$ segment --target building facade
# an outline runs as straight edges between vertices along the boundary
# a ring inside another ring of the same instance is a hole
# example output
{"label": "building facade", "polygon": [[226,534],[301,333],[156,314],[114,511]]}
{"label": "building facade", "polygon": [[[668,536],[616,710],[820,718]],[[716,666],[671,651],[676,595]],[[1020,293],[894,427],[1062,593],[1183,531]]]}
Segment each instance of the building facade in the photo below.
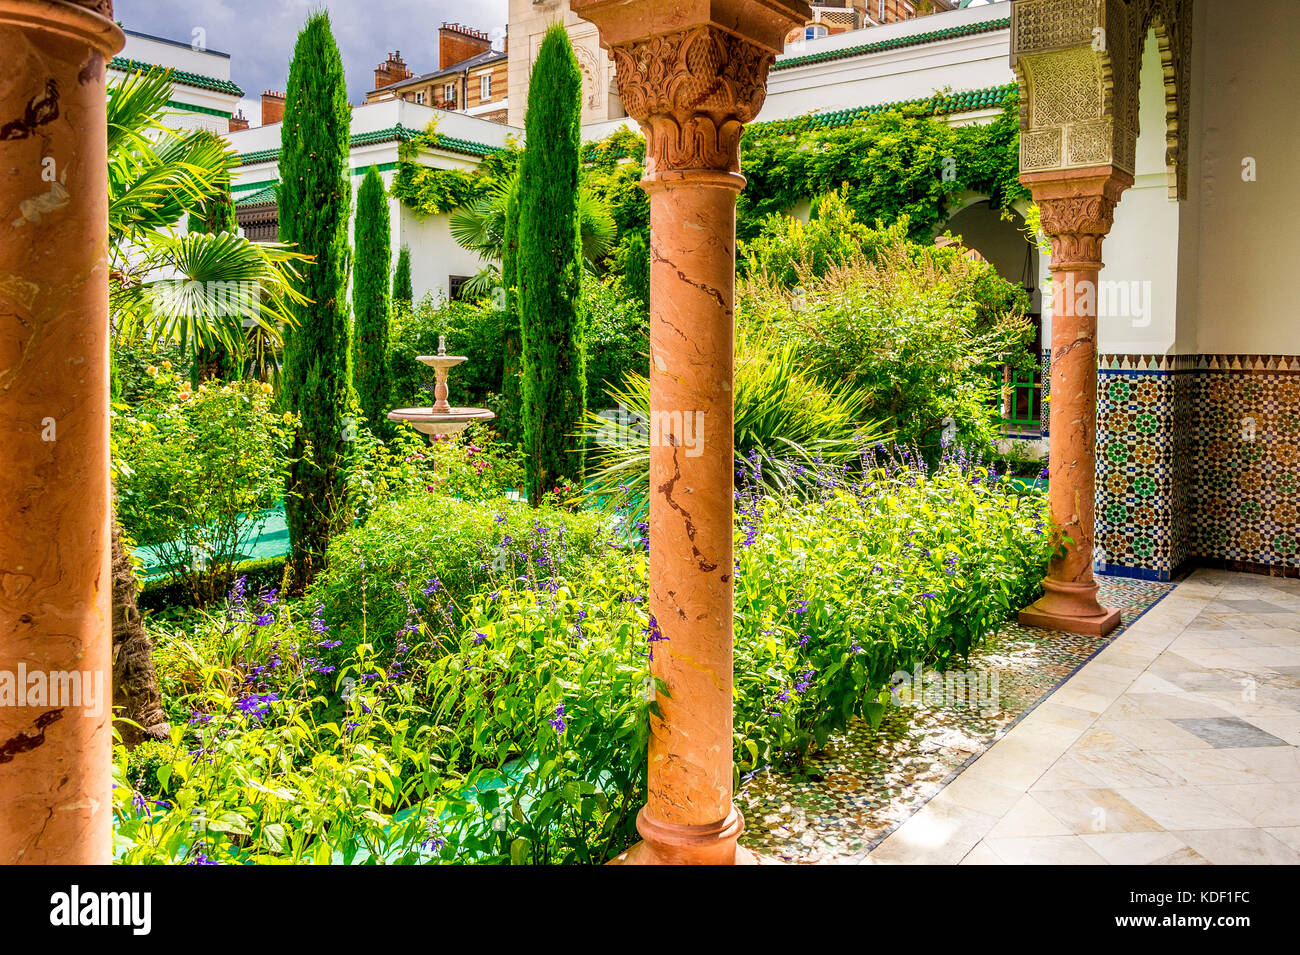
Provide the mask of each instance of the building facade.
{"label": "building facade", "polygon": [[[352,114],[350,172],[354,193],[369,168],[374,165],[390,188],[399,163],[399,146],[415,138],[436,119],[437,146],[419,149],[413,161],[432,168],[473,170],[484,156],[506,145],[510,129],[499,123],[438,109],[397,98],[354,107]],[[394,261],[403,244],[411,249],[413,287],[417,301],[427,293],[437,298],[450,298],[462,280],[476,274],[485,265],[476,254],[466,251],[451,238],[447,214],[419,217],[396,198],[390,198],[391,245]],[[254,241],[276,241],[279,223],[276,193],[282,124],[278,121],[228,135],[228,139],[239,154],[241,163],[231,186],[241,232]]]}
{"label": "building facade", "polygon": [[221,134],[240,128],[244,118],[237,111],[243,92],[230,78],[231,55],[205,48],[200,33],[189,43],[162,38],[127,30],[125,48],[108,63],[108,82],[119,83],[129,75],[156,67],[172,70],[173,95],[168,105],[171,111],[164,119],[165,124],[177,129],[202,129]]}
{"label": "building facade", "polygon": [[461,113],[504,124],[509,116],[509,87],[508,54],[506,49],[496,50],[490,34],[459,24],[444,23],[439,30],[439,69],[416,76],[412,73],[397,50],[375,69],[375,88],[367,93],[367,104],[396,99]]}

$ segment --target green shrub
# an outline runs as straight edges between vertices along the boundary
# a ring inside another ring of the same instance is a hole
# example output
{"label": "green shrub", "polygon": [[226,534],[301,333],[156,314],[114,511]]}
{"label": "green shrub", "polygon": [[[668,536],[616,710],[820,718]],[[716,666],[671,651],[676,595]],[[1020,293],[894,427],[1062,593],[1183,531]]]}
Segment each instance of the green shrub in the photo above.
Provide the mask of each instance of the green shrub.
{"label": "green shrub", "polygon": [[741,286],[741,309],[748,334],[791,343],[801,364],[811,367],[822,381],[846,385],[865,393],[864,414],[894,429],[898,442],[920,447],[931,461],[937,456],[943,432],[977,446],[988,446],[999,433],[998,372],[1005,357],[1030,354],[1024,346],[1030,331],[1022,311],[1023,295],[997,276],[986,263],[969,261],[953,250],[919,246],[892,240],[869,255],[858,253],[815,278],[808,262],[795,265],[801,283],[792,289],[765,276],[753,276]]}
{"label": "green shrub", "polygon": [[390,225],[387,196],[382,179],[376,167],[372,166],[368,170],[358,191],[354,233],[355,266],[353,280],[354,318],[353,351],[354,384],[359,406],[369,421],[384,434],[390,429],[385,415],[390,410],[389,393],[391,378],[388,363],[391,306],[389,282],[391,255]]}
{"label": "green shrub", "polygon": [[919,665],[945,670],[1034,598],[1053,548],[1043,496],[1021,494],[1005,483],[994,482],[982,468],[967,469],[949,459],[933,474],[895,467],[871,471],[863,482],[827,481],[820,500],[808,503],[743,493],[737,542],[736,609],[736,705],[737,763],[742,770],[794,761],[821,747],[853,715],[878,723],[888,699],[891,676]]}
{"label": "green shrub", "polygon": [[293,433],[294,418],[278,412],[269,385],[257,382],[204,382],[194,391],[173,372],[160,370],[152,377],[153,393],[130,412],[114,418],[113,428],[118,498],[117,513],[125,534],[136,543],[152,546],[199,603],[220,594],[232,579],[232,566],[243,559],[241,547],[259,528],[262,512],[280,503]]}
{"label": "green shrub", "polygon": [[[222,612],[203,615],[193,634],[159,633],[160,673],[173,717],[172,761],[165,746],[133,759],[116,747],[115,817],[119,849],[130,862],[479,862],[550,863],[605,861],[635,841],[634,812],[644,801],[654,622],[647,614],[647,555],[602,547],[571,574],[557,560],[533,573],[417,590],[410,608],[397,587],[399,631],[376,652],[382,634],[372,615],[367,644],[354,641],[325,609],[312,613],[246,592]],[[809,496],[760,494],[752,478],[744,485],[737,529],[735,751],[737,771],[800,762],[854,716],[880,719],[895,671],[952,665],[1034,595],[1051,547],[1042,495],[1018,495],[952,451],[934,474],[915,461],[867,468],[867,478],[846,480],[838,467],[811,475]],[[461,504],[444,513],[436,499],[426,507],[389,508],[370,519],[365,561],[334,582],[323,574],[316,586],[354,592],[348,602],[377,613],[374,596],[401,578],[419,580],[464,538],[483,538],[477,521],[495,522],[495,508]],[[442,533],[416,571],[400,555]],[[351,652],[327,660],[340,638]],[[474,554],[461,552],[452,562],[471,567]],[[516,507],[514,516],[547,517]]]}
{"label": "green shrub", "polygon": [[831,267],[844,265],[862,255],[873,256],[880,247],[893,243],[906,242],[907,223],[903,221],[888,228],[871,228],[858,220],[847,204],[844,190],[827,194],[812,203],[808,222],[783,213],[772,214],[763,221],[759,234],[751,240],[738,243],[738,271],[743,274],[760,275],[781,286],[792,288],[802,281],[823,276]]}
{"label": "green shrub", "polygon": [[360,522],[364,522],[375,509],[388,501],[414,496],[424,497],[433,493],[465,500],[484,500],[501,498],[507,491],[518,491],[522,483],[522,469],[517,451],[499,441],[493,428],[473,422],[466,431],[454,437],[437,436],[431,441],[406,423],[395,429],[391,437],[381,440],[367,428],[358,428],[354,440],[349,445],[347,468],[347,490],[350,505]]}
{"label": "green shrub", "polygon": [[588,402],[595,407],[603,407],[611,400],[607,397],[609,386],[622,384],[630,373],[649,374],[648,317],[638,301],[626,292],[621,281],[608,279],[600,280],[590,279],[583,284],[581,306],[585,315],[588,355],[586,366]]}
{"label": "green shrub", "polygon": [[434,602],[441,606],[446,595],[461,601],[483,589],[493,589],[513,580],[563,579],[579,570],[587,557],[606,548],[601,516],[552,510],[535,511],[518,502],[465,502],[434,493],[395,500],[380,506],[361,527],[341,536],[330,549],[328,569],[308,596],[308,603],[324,603],[326,617],[348,648],[360,641],[389,646],[407,625],[412,605],[419,612]]}
{"label": "green shrub", "polygon": [[[822,463],[838,465],[856,459],[862,447],[886,436],[878,426],[862,423],[866,395],[846,386],[820,383],[800,362],[793,344],[771,348],[755,336],[743,335],[738,339],[734,389],[734,442],[737,467],[759,462],[764,482],[776,489],[795,485],[799,475]],[[629,372],[620,387],[609,389],[609,396],[618,408],[589,412],[582,431],[597,446],[596,463],[586,488],[598,499],[630,503],[634,514],[644,510],[648,500],[650,429],[650,382],[643,373]],[[683,428],[683,440],[689,441],[697,430]]]}
{"label": "green shrub", "polygon": [[409,246],[403,244],[399,251],[392,278],[391,300],[394,304],[403,303],[409,308],[413,301],[413,291],[411,273],[411,259]]}

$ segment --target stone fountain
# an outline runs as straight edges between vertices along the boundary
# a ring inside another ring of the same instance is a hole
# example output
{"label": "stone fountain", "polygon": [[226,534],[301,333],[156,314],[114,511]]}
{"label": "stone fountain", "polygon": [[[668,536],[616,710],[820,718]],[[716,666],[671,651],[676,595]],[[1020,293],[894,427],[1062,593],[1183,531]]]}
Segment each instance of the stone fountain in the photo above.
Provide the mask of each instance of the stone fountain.
{"label": "stone fountain", "polygon": [[434,368],[436,381],[434,388],[435,404],[430,408],[408,408],[392,410],[387,416],[390,421],[409,423],[419,431],[432,437],[438,435],[452,435],[462,432],[471,422],[492,420],[496,417],[492,411],[480,408],[453,408],[448,401],[448,378],[450,369],[468,359],[463,356],[447,356],[445,350],[445,336],[439,336],[438,354],[433,356],[419,356],[418,360]]}

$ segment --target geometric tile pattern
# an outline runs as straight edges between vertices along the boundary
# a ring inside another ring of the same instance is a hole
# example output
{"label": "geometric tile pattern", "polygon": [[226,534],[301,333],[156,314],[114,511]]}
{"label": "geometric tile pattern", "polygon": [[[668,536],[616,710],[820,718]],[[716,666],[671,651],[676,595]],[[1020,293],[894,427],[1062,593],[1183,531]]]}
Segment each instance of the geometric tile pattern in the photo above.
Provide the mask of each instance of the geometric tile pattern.
{"label": "geometric tile pattern", "polygon": [[1105,572],[1165,581],[1190,559],[1201,558],[1230,567],[1271,568],[1294,574],[1300,566],[1300,358],[1292,356],[1205,355],[1101,355],[1099,368],[1096,506],[1096,541]]}

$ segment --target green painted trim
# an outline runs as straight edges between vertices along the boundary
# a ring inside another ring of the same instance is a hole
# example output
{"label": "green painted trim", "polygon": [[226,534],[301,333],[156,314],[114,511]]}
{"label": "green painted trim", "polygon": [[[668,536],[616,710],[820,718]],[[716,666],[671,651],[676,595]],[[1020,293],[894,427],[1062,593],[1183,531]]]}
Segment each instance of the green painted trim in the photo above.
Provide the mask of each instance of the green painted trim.
{"label": "green painted trim", "polygon": [[777,71],[817,63],[822,63],[934,42],[1009,28],[1010,17],[903,36],[892,39],[776,61],[770,69]]}
{"label": "green painted trim", "polygon": [[239,86],[230,81],[182,70],[171,68],[118,56],[113,58],[107,68],[126,73],[147,72],[157,69],[167,71],[173,83],[232,94],[242,98],[244,92]]}
{"label": "green painted trim", "polygon": [[[257,182],[238,185],[232,188],[238,192],[234,197],[236,206],[260,204],[274,198],[273,193],[270,197],[261,194],[270,191],[278,184],[278,180],[266,180]],[[398,168],[399,163],[391,163],[375,164],[375,168],[380,172],[392,171]],[[364,167],[353,167],[350,171],[350,176],[357,178],[363,178],[370,166]]]}
{"label": "green painted trim", "polygon": [[170,100],[165,105],[186,112],[191,112],[212,115],[229,119],[232,117],[232,112],[219,110]]}
{"label": "green painted trim", "polygon": [[250,192],[265,188],[269,186],[274,185],[278,182],[278,179],[273,179],[254,182],[236,184],[232,186],[232,192]]}
{"label": "green painted trim", "polygon": [[[352,135],[349,141],[349,148],[392,141],[406,142],[414,139],[423,134],[399,125],[387,129]],[[477,142],[438,135],[437,142],[429,148],[479,157],[484,157],[499,151],[501,147],[496,147]],[[280,148],[270,148],[242,154],[238,157],[241,165],[250,165],[279,159]]]}

